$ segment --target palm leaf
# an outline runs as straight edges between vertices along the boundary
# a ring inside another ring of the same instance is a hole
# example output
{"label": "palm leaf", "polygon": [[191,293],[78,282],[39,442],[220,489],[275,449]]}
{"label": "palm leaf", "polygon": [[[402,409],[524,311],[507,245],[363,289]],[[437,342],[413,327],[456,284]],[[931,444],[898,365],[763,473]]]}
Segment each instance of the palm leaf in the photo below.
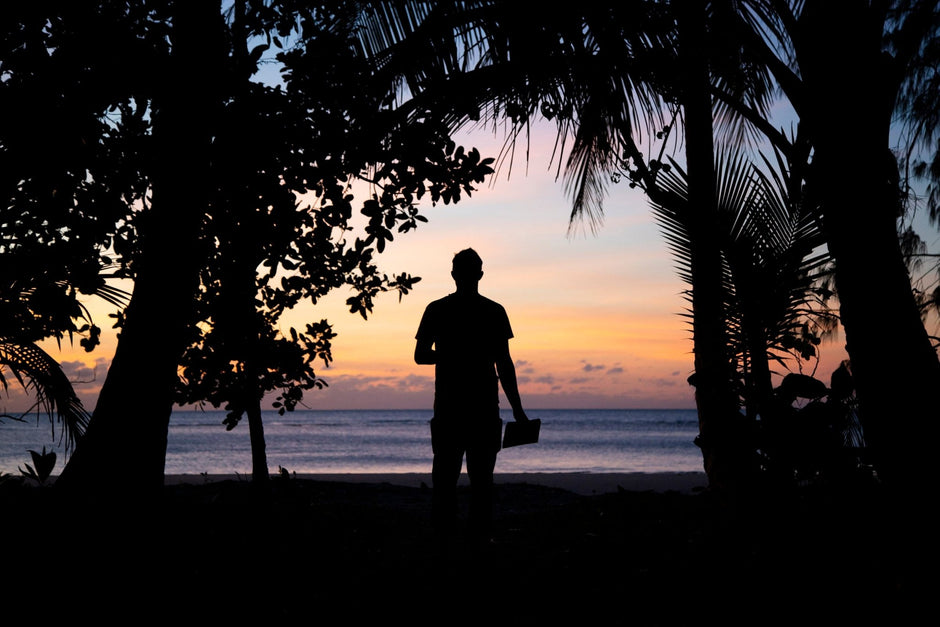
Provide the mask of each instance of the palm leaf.
{"label": "palm leaf", "polygon": [[769,129],[765,122],[771,117],[771,107],[777,94],[777,87],[768,62],[741,43],[751,41],[780,41],[783,32],[781,8],[763,0],[754,0],[746,2],[726,3],[708,3],[710,30],[710,60],[713,70],[712,89],[719,96],[715,104],[716,133],[725,143],[753,147],[758,145]]}
{"label": "palm leaf", "polygon": [[[60,365],[49,355],[35,344],[18,342],[12,339],[0,337],[0,366],[9,369],[15,378],[26,391],[35,395],[35,407],[51,417],[55,416],[61,427],[67,450],[73,447],[88,425],[89,416]],[[8,388],[8,381],[0,374],[0,382],[5,392]]]}
{"label": "palm leaf", "polygon": [[557,5],[551,11],[523,12],[508,2],[473,1],[456,3],[403,2],[399,3],[366,3],[360,22],[360,41],[363,54],[374,60],[379,74],[411,99],[402,106],[418,117],[432,108],[453,130],[471,122],[494,125],[508,119],[507,152],[514,151],[517,138],[526,134],[537,115],[555,122],[558,150],[552,157],[564,171],[564,184],[572,202],[572,222],[584,217],[593,223],[601,217],[608,183],[618,164],[617,148],[626,138],[637,139],[662,121],[662,99],[650,85],[673,48],[662,5],[646,2]]}
{"label": "palm leaf", "polygon": [[[721,247],[723,251],[726,323],[735,352],[746,360],[746,330],[756,324],[767,334],[769,351],[779,353],[791,352],[790,337],[805,324],[807,315],[815,313],[810,303],[812,285],[827,271],[828,255],[821,247],[824,242],[815,214],[804,209],[790,193],[790,185],[769,160],[763,157],[763,169],[750,162],[739,150],[719,152],[716,162],[719,224],[714,232],[722,238]],[[651,202],[652,211],[677,266],[679,277],[692,286],[691,269],[694,239],[703,235],[693,232],[689,214],[687,178],[683,169],[674,163],[670,171],[660,173],[657,182],[669,201]]]}

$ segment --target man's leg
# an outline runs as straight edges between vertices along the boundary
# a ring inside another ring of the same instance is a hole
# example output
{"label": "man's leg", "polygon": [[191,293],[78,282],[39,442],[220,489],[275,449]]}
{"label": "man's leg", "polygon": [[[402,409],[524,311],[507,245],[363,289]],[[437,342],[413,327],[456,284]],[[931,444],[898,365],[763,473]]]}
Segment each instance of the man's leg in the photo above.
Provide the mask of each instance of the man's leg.
{"label": "man's leg", "polygon": [[475,541],[488,541],[491,530],[494,484],[494,472],[497,452],[490,447],[467,450],[467,471],[471,486],[469,521],[470,531]]}
{"label": "man's leg", "polygon": [[432,523],[437,534],[444,536],[452,534],[456,525],[457,513],[457,486],[463,462],[463,451],[454,447],[436,447],[439,449],[434,453],[432,465]]}
{"label": "man's leg", "polygon": [[499,442],[502,431],[502,422],[497,415],[486,421],[476,433],[472,444],[467,451],[467,472],[471,483],[470,530],[475,540],[488,540],[490,535],[493,503],[494,483],[494,472],[497,455],[500,447]]}

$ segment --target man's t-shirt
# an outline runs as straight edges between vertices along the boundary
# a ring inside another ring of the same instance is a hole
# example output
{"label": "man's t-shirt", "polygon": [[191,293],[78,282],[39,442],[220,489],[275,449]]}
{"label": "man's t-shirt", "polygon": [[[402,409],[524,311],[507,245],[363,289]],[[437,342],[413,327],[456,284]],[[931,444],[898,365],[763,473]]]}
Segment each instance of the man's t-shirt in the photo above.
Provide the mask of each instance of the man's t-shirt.
{"label": "man's t-shirt", "polygon": [[478,294],[460,295],[455,293],[430,303],[424,311],[415,339],[433,342],[436,355],[434,408],[436,413],[492,408],[498,407],[498,384],[495,362],[499,353],[513,335],[505,309],[499,304]]}

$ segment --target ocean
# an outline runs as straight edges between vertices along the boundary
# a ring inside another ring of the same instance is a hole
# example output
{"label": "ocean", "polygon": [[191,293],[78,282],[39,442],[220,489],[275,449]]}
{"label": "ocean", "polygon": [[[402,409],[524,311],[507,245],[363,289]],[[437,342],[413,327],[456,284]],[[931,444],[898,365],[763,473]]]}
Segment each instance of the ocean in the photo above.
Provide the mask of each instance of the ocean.
{"label": "ocean", "polygon": [[[627,472],[701,472],[702,456],[693,441],[698,432],[696,410],[531,410],[527,415],[543,420],[539,443],[505,449],[498,454],[497,473],[546,473],[559,472],[618,473]],[[273,474],[282,468],[291,473],[430,473],[431,449],[429,431],[430,410],[300,410],[280,416],[275,411],[263,412],[268,467]],[[251,455],[247,419],[230,432],[223,425],[224,411],[174,411],[171,416],[165,474],[251,474]],[[18,475],[30,460],[29,450],[56,450],[59,458],[52,474],[56,475],[65,462],[64,451],[52,434],[49,421],[44,417],[22,423],[0,418],[0,473]],[[511,420],[511,411],[503,411],[504,420]]]}

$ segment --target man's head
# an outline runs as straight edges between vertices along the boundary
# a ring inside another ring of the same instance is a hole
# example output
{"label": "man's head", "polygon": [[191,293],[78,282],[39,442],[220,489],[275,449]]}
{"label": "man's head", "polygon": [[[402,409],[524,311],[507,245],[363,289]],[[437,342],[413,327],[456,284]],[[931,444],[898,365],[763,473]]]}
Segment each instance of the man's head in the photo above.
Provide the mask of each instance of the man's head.
{"label": "man's head", "polygon": [[465,283],[474,283],[479,281],[483,274],[482,267],[482,260],[476,251],[471,248],[468,248],[457,253],[453,259],[452,276],[458,284]]}

